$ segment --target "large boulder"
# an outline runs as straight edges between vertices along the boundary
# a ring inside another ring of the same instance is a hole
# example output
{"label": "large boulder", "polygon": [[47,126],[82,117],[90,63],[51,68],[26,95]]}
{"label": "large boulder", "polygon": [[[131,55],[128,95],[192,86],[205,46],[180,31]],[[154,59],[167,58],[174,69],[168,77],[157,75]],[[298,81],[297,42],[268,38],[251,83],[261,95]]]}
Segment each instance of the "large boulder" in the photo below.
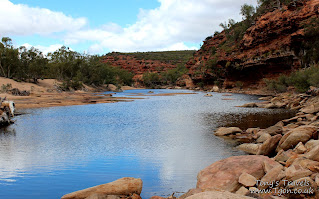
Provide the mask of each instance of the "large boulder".
{"label": "large boulder", "polygon": [[231,193],[226,191],[206,191],[208,192],[204,192],[193,195],[186,198],[187,199],[252,199],[251,197],[243,196],[236,194]]}
{"label": "large boulder", "polygon": [[311,139],[313,136],[317,131],[318,127],[306,125],[305,126],[301,126],[294,129],[286,133],[281,139],[279,143],[279,148],[286,150],[293,148],[300,142],[304,143]]}
{"label": "large boulder", "polygon": [[[61,199],[84,199],[103,198],[107,198],[107,196],[124,196],[137,194],[141,194],[142,188],[142,184],[143,184],[141,179],[131,178],[125,177],[127,178],[122,178],[110,183],[104,184],[78,191],[64,195]],[[134,198],[138,197],[140,196],[134,196],[136,197]]]}
{"label": "large boulder", "polygon": [[225,136],[232,135],[238,133],[243,133],[243,132],[240,128],[236,127],[221,127],[219,128],[218,128],[215,134],[217,136]]}
{"label": "large boulder", "polygon": [[260,179],[265,173],[263,167],[265,161],[273,166],[281,165],[273,160],[265,156],[253,155],[248,155],[246,156],[236,156],[221,160],[216,162],[199,172],[197,179],[198,179],[197,184],[197,188],[204,190],[215,189],[224,190],[232,192],[237,191],[241,186],[238,180],[239,178],[244,172],[253,176],[257,179]]}

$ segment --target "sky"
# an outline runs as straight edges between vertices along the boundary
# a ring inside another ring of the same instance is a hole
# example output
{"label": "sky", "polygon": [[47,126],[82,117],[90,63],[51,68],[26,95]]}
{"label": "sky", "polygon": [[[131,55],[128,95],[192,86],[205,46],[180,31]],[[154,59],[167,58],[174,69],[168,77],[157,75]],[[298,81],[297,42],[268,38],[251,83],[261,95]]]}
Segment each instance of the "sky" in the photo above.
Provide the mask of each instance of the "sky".
{"label": "sky", "polygon": [[215,31],[221,31],[219,24],[226,21],[231,18],[241,22],[240,7],[245,3],[257,6],[257,0],[115,0],[20,0],[0,0],[0,37],[10,37],[16,47],[23,46],[29,48],[33,46],[39,49],[45,54],[49,52],[53,52],[64,45],[80,53],[95,54],[105,54],[112,51],[121,52],[139,52],[173,50],[185,50],[198,49],[207,36],[213,35]]}

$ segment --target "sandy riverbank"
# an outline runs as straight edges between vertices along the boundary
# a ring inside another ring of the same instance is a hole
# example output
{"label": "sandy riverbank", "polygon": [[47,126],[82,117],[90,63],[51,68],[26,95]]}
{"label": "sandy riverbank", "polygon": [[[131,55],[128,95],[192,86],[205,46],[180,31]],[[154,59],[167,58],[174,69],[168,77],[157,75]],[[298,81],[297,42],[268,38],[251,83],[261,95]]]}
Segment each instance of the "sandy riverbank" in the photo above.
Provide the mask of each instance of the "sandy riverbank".
{"label": "sandy riverbank", "polygon": [[[9,101],[10,100],[14,101],[17,109],[18,110],[30,108],[37,108],[59,106],[83,105],[87,104],[104,103],[112,103],[120,101],[134,100],[136,98],[127,98],[113,97],[109,95],[96,95],[97,89],[87,86],[85,86],[83,90],[71,92],[61,92],[57,89],[57,85],[61,83],[56,80],[52,79],[39,80],[39,83],[35,84],[34,83],[18,82],[11,79],[0,77],[0,82],[1,90],[0,97],[2,98],[6,97]],[[10,91],[5,90],[17,89],[20,91],[26,91],[31,94],[27,96],[18,96],[10,94]],[[124,86],[120,89],[124,90],[137,89],[132,87]],[[109,89],[116,89],[116,86],[110,85]]]}

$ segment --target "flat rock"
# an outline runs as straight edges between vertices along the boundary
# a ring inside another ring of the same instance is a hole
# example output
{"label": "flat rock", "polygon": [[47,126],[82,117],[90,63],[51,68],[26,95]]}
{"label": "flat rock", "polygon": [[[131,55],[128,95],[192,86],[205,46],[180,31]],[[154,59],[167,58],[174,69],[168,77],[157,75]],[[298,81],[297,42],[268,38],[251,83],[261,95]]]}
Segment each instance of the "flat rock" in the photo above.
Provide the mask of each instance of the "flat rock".
{"label": "flat rock", "polygon": [[243,132],[240,128],[236,127],[222,127],[218,128],[215,134],[217,136],[226,136],[238,133],[243,133]]}
{"label": "flat rock", "polygon": [[265,133],[262,133],[256,141],[258,143],[262,143],[266,141],[267,139],[271,138],[271,135],[269,133],[263,132]]}
{"label": "flat rock", "polygon": [[257,181],[257,179],[253,176],[249,174],[246,173],[242,173],[239,177],[239,183],[247,187],[251,187],[255,185]]}
{"label": "flat rock", "polygon": [[242,144],[236,147],[238,148],[238,149],[243,151],[249,154],[251,154],[256,155],[259,150],[259,148],[261,145],[261,144],[245,143],[243,144]]}
{"label": "flat rock", "polygon": [[127,195],[140,194],[142,190],[142,184],[143,184],[141,179],[132,178],[126,177],[127,178],[122,178],[110,183],[104,184],[78,191],[65,195],[60,199],[85,199],[91,197],[96,198],[105,197],[109,195]]}
{"label": "flat rock", "polygon": [[303,142],[304,143],[311,139],[314,133],[317,132],[317,128],[319,127],[305,125],[307,126],[301,126],[294,129],[285,134],[282,138],[279,143],[279,147],[282,149],[286,150],[292,148],[294,148],[299,142]]}
{"label": "flat rock", "polygon": [[280,135],[276,135],[269,138],[260,146],[258,151],[257,154],[258,155],[264,155],[268,156],[270,155],[276,150],[278,142],[279,142],[282,137],[282,135],[278,134]]}
{"label": "flat rock", "polygon": [[285,170],[285,174],[287,179],[293,181],[301,178],[310,176],[312,173],[313,172],[308,169],[305,169],[300,166],[299,165],[299,170],[298,168],[297,170],[295,165],[292,165]]}
{"label": "flat rock", "polygon": [[306,152],[307,150],[307,149],[303,143],[301,142],[299,142],[293,150],[293,152],[294,152],[298,154],[302,154]]}
{"label": "flat rock", "polygon": [[273,160],[265,156],[251,155],[246,156],[236,156],[221,160],[216,162],[211,165],[200,171],[197,177],[197,188],[205,190],[206,189],[216,189],[229,191],[233,192],[239,189],[240,185],[238,181],[239,177],[242,173],[246,173],[251,175],[258,179],[260,179],[264,175],[263,162],[266,161],[272,166],[281,165]]}
{"label": "flat rock", "polygon": [[250,192],[247,188],[246,188],[243,186],[238,190],[237,189],[236,194],[245,196],[251,193]]}
{"label": "flat rock", "polygon": [[270,126],[272,127],[267,127],[269,128],[265,129],[266,132],[273,136],[274,135],[281,134],[283,130],[284,129],[280,126]]}
{"label": "flat rock", "polygon": [[319,146],[317,146],[313,148],[308,152],[303,156],[311,160],[318,161],[319,161]]}
{"label": "flat rock", "polygon": [[306,113],[311,114],[319,112],[319,102],[315,103],[314,103],[307,106],[301,109],[302,112]]}
{"label": "flat rock", "polygon": [[[270,183],[270,182],[280,180],[279,177],[283,170],[283,166],[282,165],[278,165],[274,167],[261,178],[261,182],[265,182]],[[259,188],[263,188],[264,189],[268,187],[267,185],[258,185]]]}
{"label": "flat rock", "polygon": [[319,146],[319,140],[314,140],[312,139],[308,141],[305,145],[306,149],[310,151],[312,149],[317,146]]}

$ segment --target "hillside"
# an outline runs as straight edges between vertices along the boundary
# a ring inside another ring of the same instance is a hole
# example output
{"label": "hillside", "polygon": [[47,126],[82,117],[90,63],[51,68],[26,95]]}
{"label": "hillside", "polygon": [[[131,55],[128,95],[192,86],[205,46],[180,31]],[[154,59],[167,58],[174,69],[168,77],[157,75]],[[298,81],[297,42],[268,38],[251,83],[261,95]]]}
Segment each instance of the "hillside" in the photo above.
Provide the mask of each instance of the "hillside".
{"label": "hillside", "polygon": [[124,53],[114,52],[106,54],[103,58],[103,63],[108,63],[113,66],[116,66],[129,71],[136,75],[141,75],[147,72],[155,72],[157,73],[169,70],[170,69],[176,68],[178,64],[184,64],[191,58],[196,51],[188,50],[186,51],[173,51],[151,52],[144,52]]}
{"label": "hillside", "polygon": [[231,28],[227,29],[220,33],[206,38],[200,50],[195,53],[193,58],[186,63],[189,73],[195,84],[209,85],[220,84],[227,88],[235,87],[238,84],[246,86],[253,86],[260,87],[264,85],[263,78],[273,78],[283,73],[289,73],[312,62],[318,61],[308,56],[313,54],[317,57],[314,45],[318,42],[318,32],[319,0],[304,0],[302,1],[290,1],[291,3],[283,6],[279,9],[273,9],[258,16],[251,23],[249,28],[241,35],[240,29],[245,21],[231,25]]}

